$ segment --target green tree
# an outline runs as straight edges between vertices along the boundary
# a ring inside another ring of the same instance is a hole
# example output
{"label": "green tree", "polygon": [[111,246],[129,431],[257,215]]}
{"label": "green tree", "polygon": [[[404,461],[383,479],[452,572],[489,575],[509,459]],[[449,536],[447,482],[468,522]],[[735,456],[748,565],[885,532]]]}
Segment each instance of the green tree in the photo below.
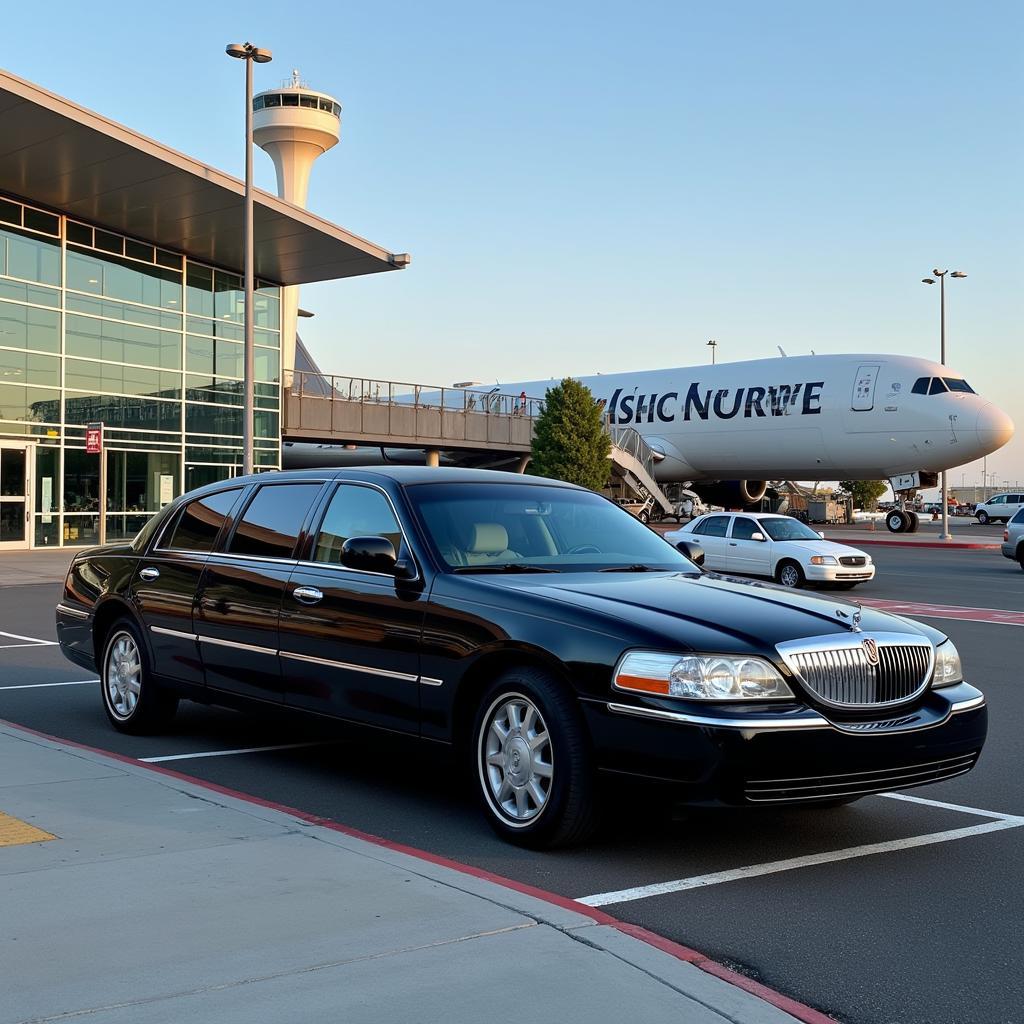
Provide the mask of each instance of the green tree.
{"label": "green tree", "polygon": [[859,507],[866,511],[873,511],[879,498],[884,494],[888,486],[887,482],[880,480],[848,480],[839,482],[839,487],[845,492],[851,496],[854,506]]}
{"label": "green tree", "polygon": [[536,420],[530,471],[535,475],[562,480],[598,491],[607,486],[612,471],[609,457],[611,442],[602,425],[602,412],[589,388],[573,378],[566,378],[546,392],[543,410]]}

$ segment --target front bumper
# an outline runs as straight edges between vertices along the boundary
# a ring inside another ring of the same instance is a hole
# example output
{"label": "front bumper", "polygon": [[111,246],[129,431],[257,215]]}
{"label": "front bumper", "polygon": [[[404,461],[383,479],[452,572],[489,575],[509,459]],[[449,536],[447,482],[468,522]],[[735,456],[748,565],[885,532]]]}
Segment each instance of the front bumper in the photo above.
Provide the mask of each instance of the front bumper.
{"label": "front bumper", "polygon": [[691,804],[757,805],[818,803],[931,783],[970,771],[980,754],[987,734],[987,710],[983,694],[966,683],[929,692],[908,711],[892,712],[885,718],[829,718],[806,706],[795,703],[761,709],[712,707],[700,708],[659,699],[632,704],[586,700],[584,708],[600,766],[604,771],[658,780],[673,785],[675,798]]}
{"label": "front bumper", "polygon": [[873,579],[875,575],[875,567],[873,563],[868,565],[851,567],[840,565],[804,565],[803,569],[807,580],[817,582],[843,582],[866,581]]}

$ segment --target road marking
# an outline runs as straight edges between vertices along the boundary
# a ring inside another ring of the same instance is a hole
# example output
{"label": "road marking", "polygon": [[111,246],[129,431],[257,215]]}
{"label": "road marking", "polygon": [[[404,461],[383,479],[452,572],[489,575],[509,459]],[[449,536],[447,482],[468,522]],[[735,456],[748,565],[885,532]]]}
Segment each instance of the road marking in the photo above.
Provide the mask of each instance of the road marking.
{"label": "road marking", "polygon": [[36,688],[71,686],[94,684],[100,681],[97,679],[60,682],[53,682],[33,684],[25,684],[10,686],[4,686],[0,687],[0,691],[5,691]]}
{"label": "road marking", "polygon": [[332,741],[314,741],[310,742],[232,749],[158,756],[137,759],[145,763],[153,763],[211,757],[217,757],[262,752],[304,748],[325,745]]}
{"label": "road marking", "polygon": [[861,603],[886,611],[919,617],[954,619],[1020,626],[1024,626],[1024,612],[1004,609],[936,604],[931,603],[867,598],[862,598]]}
{"label": "road marking", "polygon": [[46,646],[57,646],[59,642],[10,633],[11,632],[0,631],[0,637],[6,637],[12,639],[26,641],[33,645]]}
{"label": "road marking", "polygon": [[576,898],[578,902],[593,907],[617,904],[776,873],[951,841],[1002,830],[1024,826],[1024,819],[1001,819],[961,828],[903,839],[864,845],[840,850],[770,862],[664,882]]}
{"label": "road marking", "polygon": [[1024,816],[1014,815],[924,798],[902,793],[889,792],[873,794],[884,798],[908,802],[990,818],[1016,822],[1024,826]]}
{"label": "road marking", "polygon": [[57,837],[34,826],[1,812],[0,813],[0,847],[23,845],[52,840],[56,839]]}

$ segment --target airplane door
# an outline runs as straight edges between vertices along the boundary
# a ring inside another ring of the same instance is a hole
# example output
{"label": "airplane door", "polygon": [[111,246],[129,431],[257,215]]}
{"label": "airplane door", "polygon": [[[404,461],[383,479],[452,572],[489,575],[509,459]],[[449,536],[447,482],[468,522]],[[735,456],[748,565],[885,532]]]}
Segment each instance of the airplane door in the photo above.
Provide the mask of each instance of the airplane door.
{"label": "airplane door", "polygon": [[860,366],[857,372],[853,390],[851,407],[853,411],[869,411],[873,409],[875,387],[880,365],[873,364]]}

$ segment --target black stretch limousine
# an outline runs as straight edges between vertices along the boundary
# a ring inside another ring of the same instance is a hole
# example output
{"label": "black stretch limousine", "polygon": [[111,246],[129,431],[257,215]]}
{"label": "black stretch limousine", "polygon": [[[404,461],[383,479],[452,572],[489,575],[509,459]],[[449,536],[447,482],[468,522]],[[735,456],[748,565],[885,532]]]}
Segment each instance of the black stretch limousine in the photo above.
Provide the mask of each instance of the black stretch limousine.
{"label": "black stretch limousine", "polygon": [[675,799],[699,803],[837,805],[874,792],[924,784],[968,772],[980,754],[988,726],[984,696],[964,681],[954,644],[931,627],[822,596],[803,595],[701,571],[697,549],[677,550],[608,499],[559,482],[492,472],[407,467],[270,473],[211,485],[181,497],[152,520],[133,542],[96,548],[75,557],[56,616],[61,648],[74,663],[98,671],[104,708],[115,729],[150,732],[167,723],[181,698],[226,705],[281,705],[458,746],[494,828],[509,839],[540,846],[568,843],[585,837],[595,819],[595,779],[599,771],[669,782]]}

